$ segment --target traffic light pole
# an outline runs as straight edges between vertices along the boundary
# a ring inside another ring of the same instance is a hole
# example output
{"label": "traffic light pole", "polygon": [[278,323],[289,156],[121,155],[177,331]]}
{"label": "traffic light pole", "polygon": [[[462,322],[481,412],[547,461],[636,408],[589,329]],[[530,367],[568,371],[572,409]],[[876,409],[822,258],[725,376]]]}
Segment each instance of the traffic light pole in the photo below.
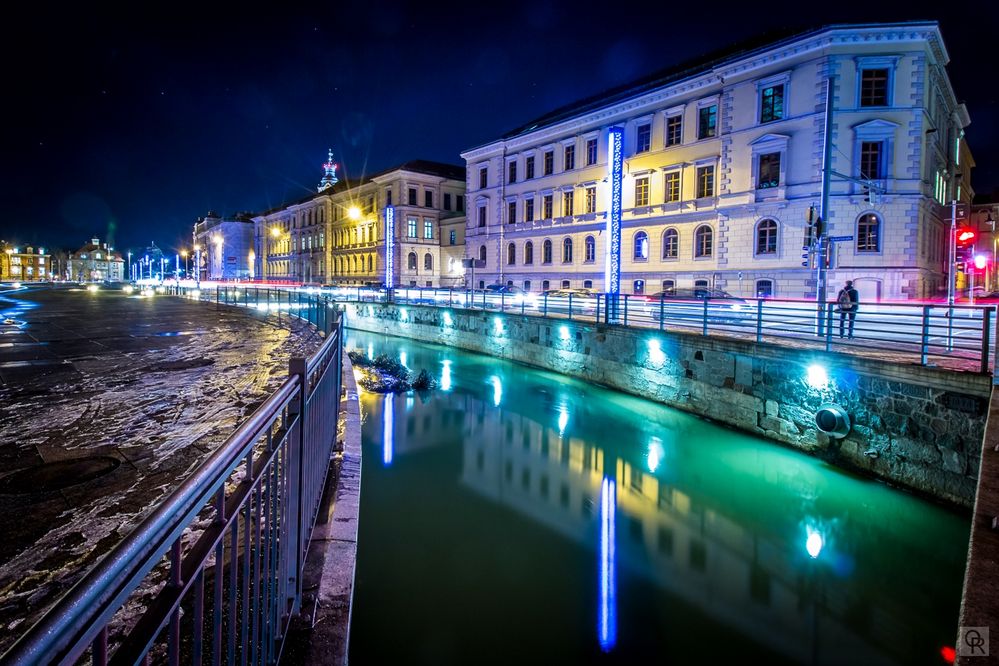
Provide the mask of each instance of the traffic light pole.
{"label": "traffic light pole", "polygon": [[956,261],[957,229],[956,225],[957,211],[957,201],[952,199],[952,205],[951,228],[949,236],[949,248],[948,257],[949,261],[948,278],[948,314],[947,318],[948,322],[947,347],[948,351],[952,350],[953,346],[953,306],[955,302],[956,282]]}

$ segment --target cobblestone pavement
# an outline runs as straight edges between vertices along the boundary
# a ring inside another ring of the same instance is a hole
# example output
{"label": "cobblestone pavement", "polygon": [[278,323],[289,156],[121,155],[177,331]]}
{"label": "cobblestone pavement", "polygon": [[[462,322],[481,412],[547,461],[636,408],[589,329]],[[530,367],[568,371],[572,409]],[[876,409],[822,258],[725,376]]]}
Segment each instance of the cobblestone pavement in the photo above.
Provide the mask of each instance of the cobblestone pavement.
{"label": "cobblestone pavement", "polygon": [[139,297],[108,289],[97,292],[63,288],[0,291],[0,535],[0,652],[145,516],[148,510],[224,440],[286,377],[289,357],[312,354],[322,339],[299,320],[281,319],[167,296]]}

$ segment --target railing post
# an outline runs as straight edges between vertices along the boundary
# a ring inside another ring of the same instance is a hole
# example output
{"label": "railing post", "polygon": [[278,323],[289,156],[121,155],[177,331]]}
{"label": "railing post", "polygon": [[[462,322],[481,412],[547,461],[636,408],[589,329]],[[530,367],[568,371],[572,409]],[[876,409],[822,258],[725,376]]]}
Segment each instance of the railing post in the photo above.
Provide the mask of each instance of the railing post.
{"label": "railing post", "polygon": [[708,333],[708,299],[706,296],[703,301],[702,320],[702,335],[706,336]]}
{"label": "railing post", "polygon": [[758,299],[757,306],[756,336],[756,341],[761,343],[762,339],[763,309],[764,299]]}
{"label": "railing post", "polygon": [[980,372],[984,374],[988,372],[989,368],[990,348],[991,318],[993,309],[990,307],[982,309],[982,339]]}
{"label": "railing post", "polygon": [[920,356],[920,364],[925,366],[928,361],[929,335],[929,327],[931,306],[923,306],[922,310]]}
{"label": "railing post", "polygon": [[831,349],[832,339],[832,332],[833,328],[832,324],[833,318],[833,303],[828,303],[827,305],[825,333],[825,349],[828,353]]}
{"label": "railing post", "polygon": [[543,295],[543,316],[547,317],[547,305],[548,295],[547,293]]}
{"label": "railing post", "polygon": [[219,309],[220,291],[220,287],[216,286],[216,302],[217,310]]}
{"label": "railing post", "polygon": [[625,294],[624,297],[623,320],[623,325],[628,327],[628,305],[629,299],[627,294]]}
{"label": "railing post", "polygon": [[568,298],[568,316],[569,320],[572,320],[572,294],[570,291]]}
{"label": "railing post", "polygon": [[292,568],[288,573],[289,589],[295,591],[290,608],[293,615],[301,602],[304,540],[309,537],[305,534],[306,513],[304,503],[303,491],[305,486],[305,438],[308,396],[307,361],[303,358],[291,358],[289,362],[289,375],[298,377],[298,390],[297,399],[288,404],[289,421],[297,420],[296,431],[289,438],[289,478],[293,479],[289,489],[290,513],[295,516],[289,531],[289,547],[294,549],[294,553],[289,553],[288,561]]}
{"label": "railing post", "polygon": [[665,320],[664,313],[664,293],[661,293],[660,296],[659,321],[660,325],[659,327],[661,331],[664,330],[664,325],[665,327],[664,320]]}
{"label": "railing post", "polygon": [[601,294],[597,292],[596,299],[596,308],[595,319],[596,323],[600,323],[600,315],[601,311],[600,307],[601,299]]}

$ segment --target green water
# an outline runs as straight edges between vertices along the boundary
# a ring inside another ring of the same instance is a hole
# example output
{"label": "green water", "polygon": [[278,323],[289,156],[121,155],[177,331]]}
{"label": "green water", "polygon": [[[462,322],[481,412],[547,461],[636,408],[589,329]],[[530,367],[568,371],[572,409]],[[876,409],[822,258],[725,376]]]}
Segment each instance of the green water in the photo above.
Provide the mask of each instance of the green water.
{"label": "green water", "polygon": [[940,649],[954,642],[969,527],[967,518],[875,482],[850,476],[813,458],[657,404],[504,361],[402,339],[348,331],[348,348],[393,355],[415,370],[426,368],[442,379],[442,388],[429,395],[363,396],[363,469],[359,546],[349,654],[353,664],[716,663],[730,659],[755,663],[942,664]]}

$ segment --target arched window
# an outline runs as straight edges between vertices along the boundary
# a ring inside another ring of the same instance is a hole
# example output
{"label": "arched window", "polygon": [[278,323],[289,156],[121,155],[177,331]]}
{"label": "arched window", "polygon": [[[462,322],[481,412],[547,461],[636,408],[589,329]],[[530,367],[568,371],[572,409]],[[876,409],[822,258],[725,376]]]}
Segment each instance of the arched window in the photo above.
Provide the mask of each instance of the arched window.
{"label": "arched window", "polygon": [[774,294],[774,282],[769,279],[756,280],[756,298],[771,298]]}
{"label": "arched window", "polygon": [[433,271],[433,257],[430,253],[426,253],[424,257],[424,269],[428,271]]}
{"label": "arched window", "polygon": [[573,259],[573,244],[572,239],[568,237],[564,239],[563,244],[562,263],[572,263]]}
{"label": "arched window", "polygon": [[857,219],[856,248],[856,252],[879,252],[881,235],[880,231],[881,221],[878,215],[874,213],[866,213]]}
{"label": "arched window", "polygon": [[774,255],[777,251],[777,235],[778,227],[776,221],[772,219],[766,218],[757,223],[756,238],[756,255]]}
{"label": "arched window", "polygon": [[516,261],[516,245],[513,243],[509,243],[507,250],[507,265],[515,265]]}
{"label": "arched window", "polygon": [[633,294],[640,295],[645,293],[645,280],[638,279],[633,282]]}
{"label": "arched window", "polygon": [[533,265],[533,242],[528,241],[525,243],[524,254],[524,265]]}
{"label": "arched window", "polygon": [[675,294],[675,280],[671,279],[667,279],[662,281],[662,290],[664,294],[671,295]]}
{"label": "arched window", "polygon": [[368,258],[368,272],[373,272],[374,270],[374,260],[373,255],[369,255]]}
{"label": "arched window", "polygon": [[694,234],[695,248],[694,253],[695,257],[711,257],[713,252],[713,233],[711,227],[707,225],[702,225],[696,229]]}
{"label": "arched window", "polygon": [[587,263],[591,263],[595,262],[595,240],[593,236],[586,236],[584,243],[585,256],[584,261]]}
{"label": "arched window", "polygon": [[487,261],[486,260],[487,250],[485,245],[481,245],[479,249],[479,260],[483,262]]}
{"label": "arched window", "polygon": [[415,252],[410,252],[407,257],[407,269],[413,271],[417,270],[417,256]]}
{"label": "arched window", "polygon": [[552,244],[551,240],[546,239],[543,243],[542,256],[542,264],[550,264],[552,260]]}
{"label": "arched window", "polygon": [[634,237],[634,249],[633,258],[637,261],[648,261],[649,249],[648,234],[643,231],[638,231]]}
{"label": "arched window", "polygon": [[662,257],[664,260],[671,259],[678,259],[678,254],[679,244],[678,233],[676,229],[667,229],[663,235],[663,244]]}

